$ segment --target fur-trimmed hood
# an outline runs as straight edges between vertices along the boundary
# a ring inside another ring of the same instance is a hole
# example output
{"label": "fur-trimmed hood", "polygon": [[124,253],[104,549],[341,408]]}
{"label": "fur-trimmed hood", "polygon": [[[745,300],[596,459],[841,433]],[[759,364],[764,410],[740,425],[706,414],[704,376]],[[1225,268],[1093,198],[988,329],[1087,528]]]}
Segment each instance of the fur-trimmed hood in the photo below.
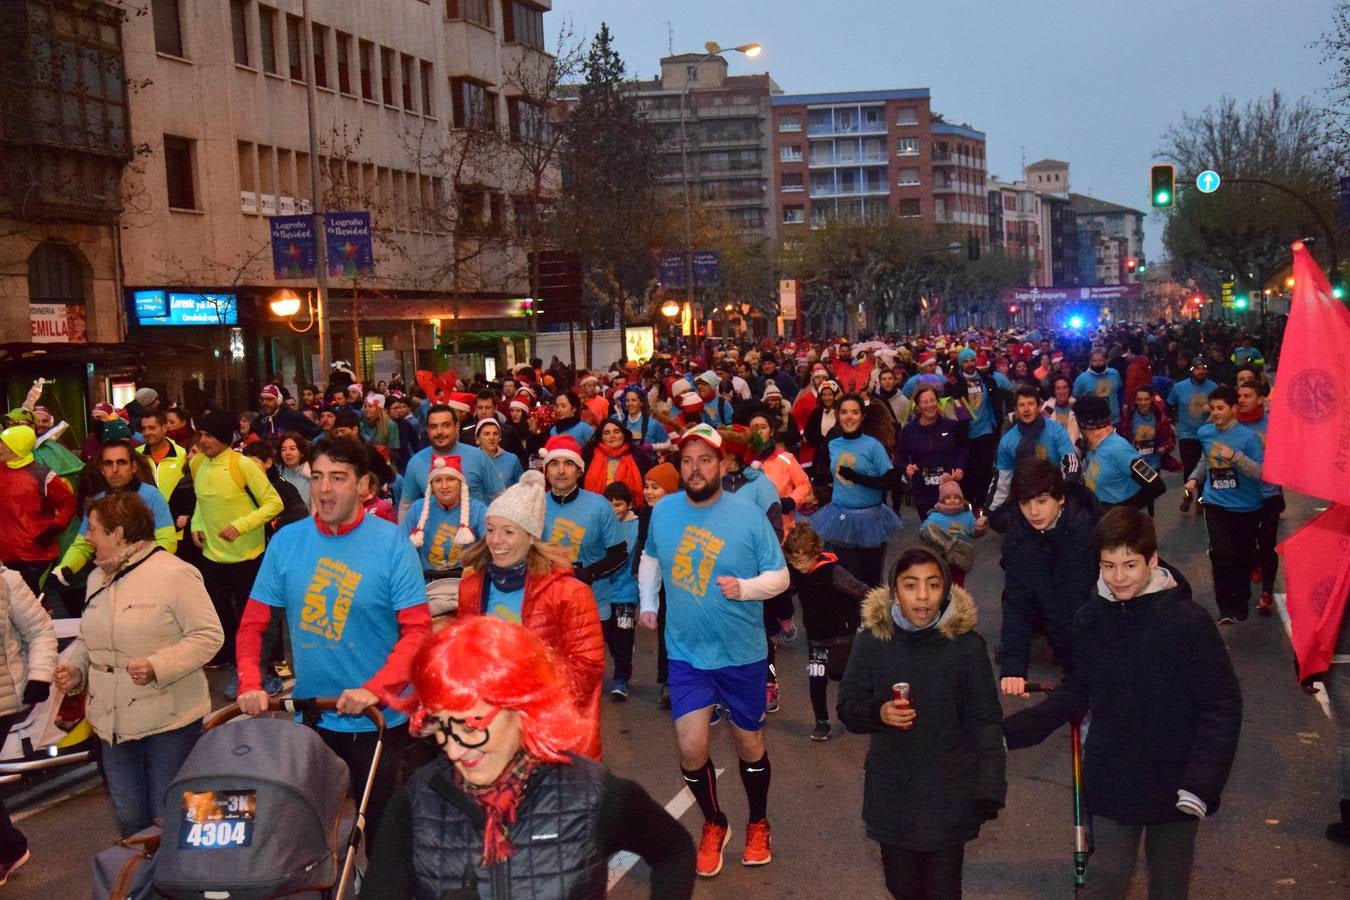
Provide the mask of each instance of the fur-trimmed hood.
{"label": "fur-trimmed hood", "polygon": [[[862,603],[862,626],[880,641],[889,641],[897,629],[891,614],[891,607],[894,601],[891,592],[885,587],[876,587],[869,591]],[[963,588],[953,585],[951,591],[952,614],[936,628],[948,640],[973,630],[977,622],[977,608],[973,597]]]}

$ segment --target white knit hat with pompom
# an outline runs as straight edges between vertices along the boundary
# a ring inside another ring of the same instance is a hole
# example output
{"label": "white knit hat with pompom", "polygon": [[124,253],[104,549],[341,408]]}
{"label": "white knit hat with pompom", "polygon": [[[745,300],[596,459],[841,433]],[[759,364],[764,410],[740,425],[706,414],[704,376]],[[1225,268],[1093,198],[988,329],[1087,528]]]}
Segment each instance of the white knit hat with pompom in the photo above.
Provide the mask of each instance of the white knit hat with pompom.
{"label": "white knit hat with pompom", "polygon": [[418,523],[409,536],[414,547],[421,548],[425,540],[425,529],[434,497],[433,485],[436,479],[442,477],[450,477],[460,481],[460,510],[459,527],[453,540],[457,544],[466,545],[474,543],[476,539],[469,526],[470,512],[470,494],[461,469],[459,457],[434,456],[427,480],[427,486],[423,505]]}
{"label": "white knit hat with pompom", "polygon": [[530,470],[523,473],[519,480],[492,501],[487,510],[487,516],[505,518],[517,524],[536,539],[542,539],[546,515],[546,487],[543,473],[537,470]]}

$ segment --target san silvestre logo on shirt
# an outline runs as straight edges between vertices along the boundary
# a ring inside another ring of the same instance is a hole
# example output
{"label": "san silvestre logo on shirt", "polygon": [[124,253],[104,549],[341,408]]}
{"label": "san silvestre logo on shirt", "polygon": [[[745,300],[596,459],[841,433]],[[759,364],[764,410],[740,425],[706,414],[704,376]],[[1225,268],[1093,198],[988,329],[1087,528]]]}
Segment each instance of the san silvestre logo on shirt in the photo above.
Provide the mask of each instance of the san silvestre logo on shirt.
{"label": "san silvestre logo on shirt", "polygon": [[586,531],[584,526],[565,518],[556,518],[548,541],[563,547],[568,551],[570,561],[576,563],[579,559]]}
{"label": "san silvestre logo on shirt", "polygon": [[725,540],[718,538],[709,531],[689,524],[685,529],[674,553],[671,576],[675,586],[698,598],[705,596],[709,581],[717,560],[725,544]]}
{"label": "san silvestre logo on shirt", "polygon": [[[301,629],[333,641],[340,641],[350,612],[351,603],[362,578],[361,574],[352,570],[343,562],[326,557],[320,557],[310,578],[310,585],[305,597],[305,607],[302,613]],[[331,588],[336,588],[336,597],[330,608],[328,595]]]}

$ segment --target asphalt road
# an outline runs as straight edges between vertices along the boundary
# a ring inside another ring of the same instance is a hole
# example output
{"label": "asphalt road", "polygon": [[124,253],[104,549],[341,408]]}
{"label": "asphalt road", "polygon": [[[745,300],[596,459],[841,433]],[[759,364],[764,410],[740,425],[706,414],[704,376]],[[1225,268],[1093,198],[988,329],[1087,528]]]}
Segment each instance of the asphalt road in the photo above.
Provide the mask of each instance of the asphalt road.
{"label": "asphalt road", "polygon": [[[1334,815],[1337,797],[1333,726],[1318,701],[1303,694],[1295,683],[1288,641],[1279,618],[1253,617],[1223,632],[1242,684],[1245,701],[1243,739],[1220,813],[1201,824],[1192,897],[1335,898],[1350,896],[1350,851],[1326,840],[1321,832]],[[814,744],[807,737],[813,723],[806,692],[804,637],[780,650],[781,712],[771,715],[766,739],[774,769],[769,811],[773,829],[774,863],[751,870],[738,865],[745,809],[729,735],[715,733],[713,759],[723,773],[720,797],[734,825],[725,868],[717,878],[698,884],[696,897],[765,898],[884,897],[879,853],[863,835],[859,814],[866,737],[846,734],[837,722],[832,741]],[[1066,728],[1039,747],[1014,752],[1010,758],[1008,806],[967,849],[964,887],[969,898],[1065,898],[1073,896],[1069,738]],[[632,699],[624,705],[605,703],[604,735],[607,763],[619,774],[639,781],[660,803],[669,803],[696,837],[701,823],[680,778],[669,714],[656,710],[654,639],[643,631],[639,639]],[[117,838],[105,791],[97,787],[26,816],[18,823],[32,842],[34,858],[3,890],[14,898],[88,897],[91,855]],[[1214,610],[1203,522],[1177,513],[1179,492],[1172,476],[1172,488],[1159,503],[1158,521],[1163,556],[1187,574],[1201,603]],[[992,534],[977,543],[978,562],[967,581],[982,611],[978,629],[993,647],[999,630],[999,538]],[[639,861],[620,879],[610,895],[617,898],[646,897],[645,870]],[[1286,536],[1314,513],[1314,501],[1292,497],[1281,531]],[[1043,660],[1033,668],[1033,677],[1051,681],[1056,671]],[[913,513],[906,509],[906,526],[897,541],[914,538]],[[1145,897],[1141,878],[1130,897]],[[1004,700],[1009,711],[1025,701]]]}

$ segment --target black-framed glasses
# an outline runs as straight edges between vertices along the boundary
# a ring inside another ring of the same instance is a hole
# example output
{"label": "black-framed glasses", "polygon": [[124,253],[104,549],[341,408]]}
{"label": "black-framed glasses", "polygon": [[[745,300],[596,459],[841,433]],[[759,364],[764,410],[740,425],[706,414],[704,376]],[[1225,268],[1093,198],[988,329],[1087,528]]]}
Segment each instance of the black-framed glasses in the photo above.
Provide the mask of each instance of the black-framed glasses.
{"label": "black-framed glasses", "polygon": [[502,710],[499,706],[485,715],[460,719],[452,717],[430,716],[431,734],[439,746],[444,747],[447,741],[447,737],[465,749],[475,749],[486,744],[490,739],[489,725]]}

